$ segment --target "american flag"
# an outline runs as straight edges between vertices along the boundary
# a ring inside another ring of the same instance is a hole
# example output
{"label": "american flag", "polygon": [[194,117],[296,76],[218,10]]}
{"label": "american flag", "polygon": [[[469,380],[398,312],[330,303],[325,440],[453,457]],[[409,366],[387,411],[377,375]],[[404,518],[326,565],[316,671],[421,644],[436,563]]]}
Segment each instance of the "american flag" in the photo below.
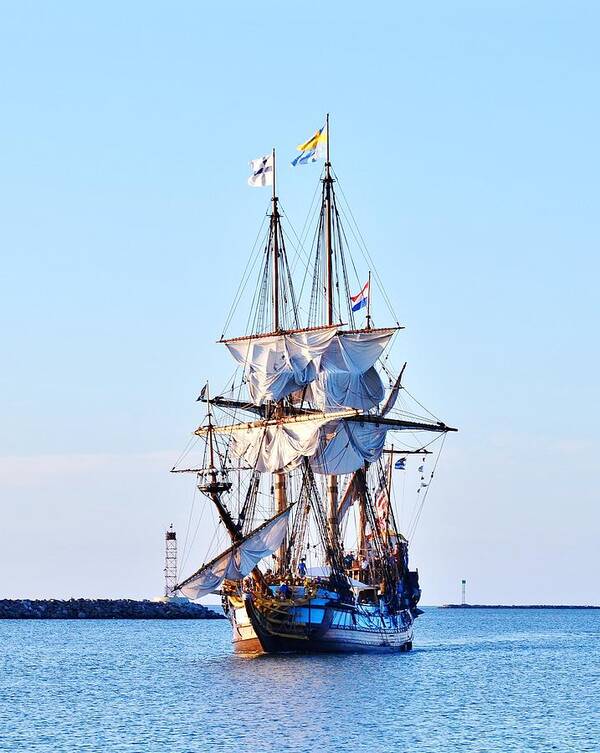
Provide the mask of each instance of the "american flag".
{"label": "american flag", "polygon": [[375,511],[378,524],[381,530],[385,530],[387,526],[389,517],[389,506],[390,508],[388,489],[388,483],[387,476],[384,475],[381,480],[375,496]]}

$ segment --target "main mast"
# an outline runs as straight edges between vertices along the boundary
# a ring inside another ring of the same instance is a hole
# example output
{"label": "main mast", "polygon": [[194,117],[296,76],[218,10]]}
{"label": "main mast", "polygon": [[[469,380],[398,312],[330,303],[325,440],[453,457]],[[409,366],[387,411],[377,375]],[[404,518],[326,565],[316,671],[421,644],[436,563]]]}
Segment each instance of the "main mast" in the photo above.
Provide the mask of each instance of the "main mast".
{"label": "main mast", "polygon": [[[332,202],[331,197],[333,180],[331,176],[330,149],[330,136],[329,113],[326,117],[326,155],[324,185],[325,209],[325,281],[326,321],[330,327],[334,322],[333,252],[332,231]],[[338,480],[336,475],[328,475],[327,479],[328,525],[332,542],[336,541],[338,536],[337,514],[338,500]]]}
{"label": "main mast", "polygon": [[330,149],[330,139],[329,114],[326,115],[326,131],[327,135],[326,144],[326,152],[325,175],[324,181],[325,187],[326,231],[326,248],[325,263],[326,295],[327,325],[333,325],[333,256],[332,233],[332,210],[331,193],[333,180],[331,176]]}
{"label": "main mast", "polygon": [[[280,330],[280,296],[279,273],[279,225],[278,198],[276,192],[276,161],[275,148],[272,152],[273,171],[272,192],[271,232],[273,260],[272,272],[273,284],[273,328],[276,333]],[[282,471],[278,471],[273,474],[273,491],[276,514],[283,512],[287,508],[286,489],[286,474]],[[277,551],[277,567],[279,571],[283,571],[283,565],[286,558],[286,542],[285,537]],[[280,419],[283,415],[283,402],[278,400],[275,404],[275,417]]]}

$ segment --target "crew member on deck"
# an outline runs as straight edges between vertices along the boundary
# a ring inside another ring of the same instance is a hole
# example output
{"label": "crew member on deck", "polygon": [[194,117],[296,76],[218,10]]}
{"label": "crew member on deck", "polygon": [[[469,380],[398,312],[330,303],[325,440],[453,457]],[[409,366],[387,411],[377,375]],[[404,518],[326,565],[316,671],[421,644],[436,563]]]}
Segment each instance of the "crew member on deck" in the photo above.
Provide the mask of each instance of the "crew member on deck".
{"label": "crew member on deck", "polygon": [[287,582],[283,581],[279,587],[278,591],[279,599],[284,600],[290,598],[292,593],[291,589],[287,583]]}

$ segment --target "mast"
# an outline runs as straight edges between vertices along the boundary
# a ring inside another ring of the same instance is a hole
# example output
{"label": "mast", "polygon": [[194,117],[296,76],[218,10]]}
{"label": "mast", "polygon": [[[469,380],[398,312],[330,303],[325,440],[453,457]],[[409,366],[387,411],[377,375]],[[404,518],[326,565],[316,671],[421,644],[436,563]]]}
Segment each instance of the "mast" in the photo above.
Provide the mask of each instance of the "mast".
{"label": "mast", "polygon": [[276,192],[275,150],[273,147],[272,154],[273,169],[272,192],[272,204],[271,229],[273,244],[273,327],[274,331],[280,330],[279,313],[279,256],[278,229],[279,216],[277,203],[278,203]]}
{"label": "mast", "polygon": [[210,389],[207,381],[206,390],[208,413],[209,446],[209,465],[212,481],[216,483],[216,470],[214,462],[213,426],[212,423],[212,406],[210,400]]}
{"label": "mast", "polygon": [[333,325],[333,263],[332,232],[331,193],[332,180],[330,169],[331,165],[330,160],[330,137],[329,114],[326,115],[326,130],[327,134],[326,145],[325,182],[326,238],[326,255],[325,259],[326,267],[325,273],[326,283],[326,291],[327,325]]}
{"label": "mast", "polygon": [[[204,478],[198,485],[199,490],[209,496],[217,509],[218,513],[230,536],[233,544],[239,544],[244,538],[241,526],[236,524],[230,513],[221,500],[221,495],[231,489],[231,484],[224,480],[219,480],[215,462],[214,439],[215,429],[212,418],[212,407],[210,399],[208,382],[206,388],[206,400],[208,407],[208,419],[207,436],[209,452],[209,458],[208,479]],[[263,575],[258,567],[254,567],[251,573],[254,582],[262,589],[266,588]]]}
{"label": "mast", "polygon": [[[274,147],[272,151],[273,165],[271,232],[273,244],[273,265],[272,269],[273,285],[273,327],[276,332],[280,330],[280,310],[279,269],[279,223],[278,200],[276,192],[276,158]],[[278,471],[273,474],[273,491],[276,514],[282,513],[287,508],[286,487],[286,474],[282,471]],[[277,568],[281,573],[286,556],[287,545],[285,537],[276,552],[277,562]],[[280,419],[283,415],[283,401],[278,401],[275,405],[275,418]]]}
{"label": "mast", "polygon": [[215,463],[214,442],[214,427],[212,419],[212,408],[210,400],[208,382],[206,388],[206,394],[208,409],[208,425],[207,429],[209,454],[208,484],[205,480],[197,486],[201,491],[209,496],[215,505],[220,516],[233,542],[241,541],[242,536],[240,528],[234,521],[231,515],[221,501],[221,494],[230,488],[230,484],[224,481],[219,481]]}
{"label": "mast", "polygon": [[[334,301],[333,286],[333,254],[332,231],[332,204],[331,200],[332,186],[330,155],[330,136],[329,113],[326,117],[326,156],[324,185],[326,222],[325,223],[325,266],[327,324],[332,325],[334,321],[333,305]],[[328,475],[327,480],[328,520],[329,533],[333,542],[338,539],[338,533],[337,509],[338,505],[338,480],[336,475]]]}
{"label": "mast", "polygon": [[371,271],[369,271],[368,276],[368,285],[367,289],[368,293],[367,300],[366,328],[371,330],[371,312],[370,314],[371,308]]}

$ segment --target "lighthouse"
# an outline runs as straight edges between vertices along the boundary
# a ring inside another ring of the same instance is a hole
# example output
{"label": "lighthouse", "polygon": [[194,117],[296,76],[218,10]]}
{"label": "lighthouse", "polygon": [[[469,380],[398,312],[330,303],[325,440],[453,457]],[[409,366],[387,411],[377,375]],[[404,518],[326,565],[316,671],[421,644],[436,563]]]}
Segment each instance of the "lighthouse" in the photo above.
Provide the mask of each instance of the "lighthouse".
{"label": "lighthouse", "polygon": [[167,599],[176,596],[174,588],[177,583],[177,541],[176,534],[172,523],[165,534],[165,566],[164,570],[165,578],[165,586],[164,595]]}

